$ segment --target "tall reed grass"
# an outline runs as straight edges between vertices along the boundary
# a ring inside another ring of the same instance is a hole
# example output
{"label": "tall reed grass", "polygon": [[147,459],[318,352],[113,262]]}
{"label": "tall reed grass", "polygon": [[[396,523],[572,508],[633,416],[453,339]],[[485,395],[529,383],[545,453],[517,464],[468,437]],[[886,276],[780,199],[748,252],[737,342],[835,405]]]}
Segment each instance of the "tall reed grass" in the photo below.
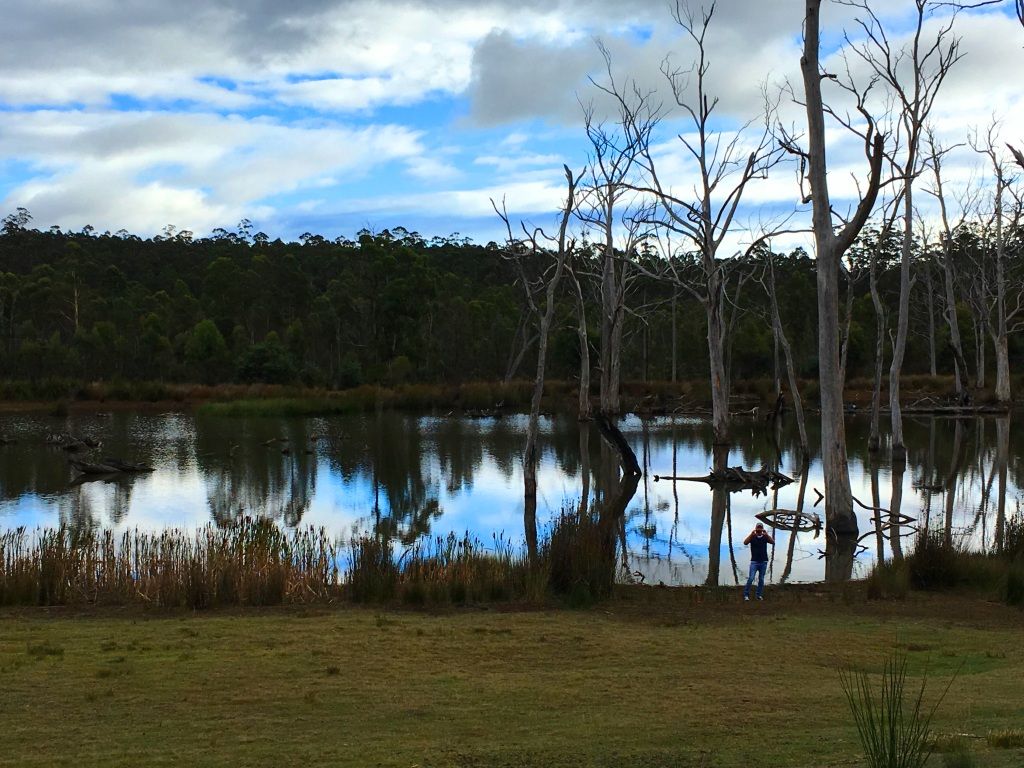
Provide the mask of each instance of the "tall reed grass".
{"label": "tall reed grass", "polygon": [[108,530],[44,529],[29,533],[24,527],[0,533],[0,605],[39,605],[151,603],[171,607],[200,608],[231,605],[262,605],[330,600],[337,595],[339,578],[336,545],[323,529],[311,528],[285,533],[269,520],[243,518],[229,527],[219,528],[209,525],[193,533],[172,529],[157,533],[133,530],[117,534]]}
{"label": "tall reed grass", "polygon": [[473,537],[450,534],[414,544],[398,555],[391,541],[372,536],[355,537],[351,542],[350,568],[345,579],[347,594],[353,601],[362,603],[395,601],[412,605],[524,600],[532,602],[542,601],[547,597],[548,569],[543,562],[531,562],[529,556],[497,533],[488,545]]}

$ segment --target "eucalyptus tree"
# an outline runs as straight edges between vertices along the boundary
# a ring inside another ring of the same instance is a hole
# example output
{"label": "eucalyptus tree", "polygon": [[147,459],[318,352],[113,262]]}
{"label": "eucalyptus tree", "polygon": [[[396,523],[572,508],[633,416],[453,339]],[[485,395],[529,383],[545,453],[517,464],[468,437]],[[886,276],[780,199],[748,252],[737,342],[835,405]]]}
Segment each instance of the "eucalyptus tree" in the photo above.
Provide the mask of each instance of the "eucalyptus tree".
{"label": "eucalyptus tree", "polygon": [[827,110],[822,93],[822,81],[835,79],[822,69],[820,61],[821,0],[805,0],[803,53],[800,61],[807,123],[806,149],[800,149],[793,138],[784,139],[787,149],[801,157],[810,187],[813,235],[816,247],[819,333],[818,338],[822,457],[825,490],[826,524],[831,532],[848,538],[858,530],[850,486],[844,418],[843,387],[839,364],[840,342],[838,302],[838,279],[842,259],[870,216],[880,187],[884,154],[884,137],[864,105],[863,92],[858,94],[857,105],[862,121],[860,131],[870,171],[862,195],[851,217],[837,225],[836,212],[831,203],[827,166],[826,115],[836,116],[835,110]]}
{"label": "eucalyptus tree", "polygon": [[792,350],[784,329],[778,307],[773,254],[770,247],[764,248],[765,266],[760,280],[769,299],[771,323],[774,337],[783,351],[788,384],[798,428],[802,461],[808,461],[810,453],[802,400],[797,381],[797,372],[794,362]]}
{"label": "eucalyptus tree", "polygon": [[988,252],[991,265],[991,280],[987,282],[989,289],[982,299],[987,316],[986,326],[995,350],[996,362],[996,398],[1001,405],[1011,404],[1011,391],[1008,340],[1009,335],[1024,328],[1024,280],[1020,268],[1020,257],[1024,252],[1024,240],[1021,229],[1024,218],[1024,192],[1010,174],[1005,160],[995,146],[996,125],[991,125],[983,139],[973,141],[971,145],[989,161],[994,179],[991,202],[991,217],[986,227],[989,244]]}
{"label": "eucalyptus tree", "polygon": [[600,320],[600,410],[608,414],[618,414],[620,407],[623,333],[627,311],[627,298],[631,285],[639,274],[630,256],[648,235],[651,204],[636,191],[636,175],[640,170],[639,151],[649,143],[651,135],[661,119],[661,107],[652,92],[643,90],[634,82],[621,83],[616,80],[608,50],[598,42],[605,66],[605,80],[590,80],[599,92],[609,97],[617,114],[614,122],[597,119],[593,104],[583,107],[586,134],[591,146],[590,157],[577,214],[585,225],[596,232],[599,251],[598,269]]}
{"label": "eucalyptus tree", "polygon": [[[507,236],[506,257],[514,264],[525,293],[527,305],[537,325],[537,360],[523,461],[524,471],[524,516],[529,554],[533,561],[537,555],[536,508],[537,504],[537,446],[540,410],[545,378],[549,337],[557,306],[558,291],[567,266],[576,248],[575,241],[568,237],[568,225],[578,205],[577,190],[581,174],[576,174],[565,164],[563,168],[566,181],[566,196],[559,212],[557,234],[549,235],[540,227],[529,229],[525,224],[521,224],[525,238],[514,237],[511,222],[504,204],[500,208],[492,199],[492,205],[504,224]],[[549,262],[534,278],[528,275],[525,261],[538,262]]]}
{"label": "eucalyptus tree", "polygon": [[[733,266],[743,262],[721,257],[739,235],[736,216],[751,180],[762,178],[785,155],[770,131],[771,104],[767,106],[759,129],[752,129],[757,120],[749,120],[734,131],[722,132],[717,129],[719,98],[710,92],[709,34],[715,11],[714,3],[697,11],[681,0],[677,0],[672,12],[674,21],[683,31],[694,53],[690,66],[678,66],[668,57],[660,65],[673,101],[682,114],[688,130],[677,135],[682,147],[681,155],[696,180],[692,188],[677,191],[672,180],[661,174],[666,149],[653,141],[652,132],[635,131],[637,158],[645,179],[636,189],[657,201],[657,212],[650,222],[680,238],[684,245],[674,254],[663,254],[658,277],[686,290],[702,305],[706,316],[714,435],[716,443],[728,443],[730,423],[729,404],[730,391],[727,358],[729,317],[727,293]],[[622,92],[618,94],[619,102],[627,105],[625,121],[629,124],[642,124],[645,113],[632,109]],[[755,244],[777,232],[762,234]]]}
{"label": "eucalyptus tree", "polygon": [[952,201],[948,200],[942,172],[942,162],[948,151],[940,145],[933,132],[929,130],[927,138],[929,150],[928,163],[932,170],[933,182],[927,190],[936,200],[939,206],[941,229],[941,246],[934,254],[942,269],[944,309],[943,314],[949,331],[950,345],[954,359],[954,372],[955,390],[958,402],[966,402],[969,385],[969,374],[956,310],[957,302],[957,280],[955,263],[953,257],[954,231],[962,225],[970,207],[961,196],[958,221],[952,218]]}
{"label": "eucalyptus tree", "polygon": [[[894,40],[867,0],[841,0],[842,4],[852,7],[860,13],[857,22],[862,39],[848,47],[886,87],[898,109],[895,128],[897,153],[891,152],[889,158],[902,185],[901,211],[903,230],[901,257],[899,307],[889,377],[889,401],[892,423],[892,448],[894,460],[901,461],[906,459],[900,403],[900,377],[904,361],[908,334],[911,284],[911,267],[914,245],[914,214],[913,191],[916,180],[925,169],[921,146],[927,123],[942,85],[951,69],[962,56],[959,40],[952,33],[957,8],[939,0],[913,0],[914,25],[909,41],[901,44]],[[941,11],[950,14],[938,23],[933,33],[926,33],[926,27]]]}

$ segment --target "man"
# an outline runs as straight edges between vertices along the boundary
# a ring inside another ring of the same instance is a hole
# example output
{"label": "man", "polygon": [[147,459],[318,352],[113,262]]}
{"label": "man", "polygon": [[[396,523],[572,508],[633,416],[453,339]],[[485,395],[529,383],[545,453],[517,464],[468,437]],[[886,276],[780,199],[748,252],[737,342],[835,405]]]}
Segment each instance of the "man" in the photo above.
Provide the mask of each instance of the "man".
{"label": "man", "polygon": [[764,528],[763,523],[758,522],[752,532],[744,539],[743,544],[750,546],[751,558],[748,577],[744,591],[744,601],[750,601],[750,588],[756,573],[758,577],[758,582],[756,594],[757,600],[763,600],[764,581],[768,562],[768,544],[774,545],[774,539]]}

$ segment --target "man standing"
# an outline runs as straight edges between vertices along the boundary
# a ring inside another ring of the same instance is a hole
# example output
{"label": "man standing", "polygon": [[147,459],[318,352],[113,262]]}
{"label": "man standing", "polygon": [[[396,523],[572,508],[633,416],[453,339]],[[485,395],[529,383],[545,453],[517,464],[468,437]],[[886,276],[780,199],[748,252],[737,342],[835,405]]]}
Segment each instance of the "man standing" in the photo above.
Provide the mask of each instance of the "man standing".
{"label": "man standing", "polygon": [[750,546],[751,558],[748,577],[744,591],[744,601],[750,601],[750,588],[756,573],[758,581],[756,596],[758,601],[763,600],[764,581],[768,562],[768,544],[774,545],[774,539],[764,528],[763,523],[758,522],[752,532],[744,539],[743,544]]}

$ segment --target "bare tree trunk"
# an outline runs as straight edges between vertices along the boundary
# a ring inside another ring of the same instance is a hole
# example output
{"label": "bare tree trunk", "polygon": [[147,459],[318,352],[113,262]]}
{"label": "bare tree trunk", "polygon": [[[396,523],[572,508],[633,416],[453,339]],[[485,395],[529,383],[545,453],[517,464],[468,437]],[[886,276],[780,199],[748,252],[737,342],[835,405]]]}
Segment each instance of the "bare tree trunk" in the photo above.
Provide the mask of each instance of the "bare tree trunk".
{"label": "bare tree trunk", "polygon": [[[728,498],[728,491],[724,485],[720,484],[713,487],[712,492],[711,515],[711,526],[709,535],[708,556],[708,573],[704,585],[711,586],[718,586],[720,582],[720,565],[722,545],[722,538],[726,515],[726,509]],[[713,466],[718,472],[719,466],[723,472],[727,466],[728,452],[728,447],[716,444],[713,448]]]}
{"label": "bare tree trunk", "polygon": [[795,368],[790,345],[783,329],[778,308],[774,274],[773,257],[769,252],[768,257],[768,290],[771,306],[773,335],[778,345],[782,347],[784,355],[789,387],[793,401],[797,423],[803,460],[809,459],[809,445],[802,403],[802,398],[799,392]]}
{"label": "bare tree trunk", "polygon": [[986,384],[986,332],[985,330],[986,324],[983,318],[976,314],[973,320],[976,342],[976,384],[979,389],[985,388]]}
{"label": "bare tree trunk", "polygon": [[[829,544],[835,536],[837,553],[842,554],[849,549],[841,539],[856,538],[858,526],[853,507],[847,455],[843,401],[843,383],[839,373],[838,282],[841,259],[867,220],[878,193],[883,155],[883,139],[877,132],[871,137],[870,176],[866,191],[853,217],[838,234],[834,230],[827,176],[824,108],[821,89],[822,75],[819,61],[821,0],[805,0],[804,43],[801,67],[808,124],[806,159],[813,206],[812,218],[817,259],[819,376],[821,404],[822,460],[826,500],[825,505]],[[826,576],[839,577],[846,570],[840,556],[832,566],[826,563]]]}
{"label": "bare tree trunk", "polygon": [[927,299],[928,331],[929,360],[930,368],[930,375],[933,377],[937,376],[937,358],[935,324],[934,303],[934,289],[932,276],[930,266],[925,263],[924,267],[926,294]]}
{"label": "bare tree trunk", "polygon": [[586,318],[586,308],[581,285],[574,271],[570,270],[569,274],[572,279],[576,298],[578,320],[577,331],[580,354],[580,374],[578,404],[578,419],[582,421],[589,420],[591,416],[590,393],[590,364],[589,343]]}
{"label": "bare tree trunk", "polygon": [[852,270],[846,269],[844,272],[846,279],[846,283],[847,291],[845,303],[845,309],[841,334],[840,378],[844,385],[846,384],[847,361],[849,349],[850,335],[852,320],[854,293],[854,276]]}
{"label": "bare tree trunk", "polygon": [[707,307],[708,330],[707,335],[709,356],[712,403],[712,418],[715,444],[728,444],[730,422],[728,377],[725,360],[725,328],[721,300],[721,289],[716,286],[716,292]]}
{"label": "bare tree trunk", "polygon": [[[911,285],[910,271],[913,241],[913,218],[912,179],[908,177],[904,181],[903,202],[904,228],[901,257],[900,278],[900,293],[896,332],[889,374],[889,400],[892,428],[892,459],[894,463],[906,462],[906,449],[904,441],[900,397],[900,379],[905,352],[909,325],[909,305]],[[911,156],[907,161],[910,168],[916,167],[916,158],[911,150]]]}
{"label": "bare tree trunk", "polygon": [[876,326],[876,338],[873,380],[868,448],[870,452],[878,452],[880,445],[880,415],[882,374],[884,363],[886,324],[886,312],[879,295],[877,281],[877,251],[871,254],[870,273],[870,291],[875,312]]}
{"label": "bare tree trunk", "polygon": [[671,344],[672,348],[671,359],[671,381],[673,384],[677,382],[677,307],[678,287],[673,284],[672,289],[673,289],[671,305]]}

